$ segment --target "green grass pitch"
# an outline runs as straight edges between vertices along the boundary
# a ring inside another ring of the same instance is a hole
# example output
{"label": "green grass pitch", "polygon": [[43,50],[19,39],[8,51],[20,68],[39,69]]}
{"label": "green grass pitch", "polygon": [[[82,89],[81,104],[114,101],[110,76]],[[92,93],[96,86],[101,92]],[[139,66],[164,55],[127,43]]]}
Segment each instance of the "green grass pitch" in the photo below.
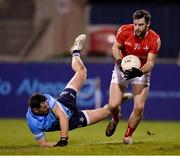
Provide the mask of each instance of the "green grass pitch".
{"label": "green grass pitch", "polygon": [[[70,131],[69,136],[69,145],[65,147],[49,148],[42,148],[38,147],[33,138],[28,128],[25,120],[21,119],[0,119],[0,154],[7,155],[11,154],[12,155],[131,155],[180,155],[180,122],[171,122],[166,121],[162,122],[154,121],[142,121],[137,129],[134,134],[133,139],[133,145],[124,145],[120,143],[123,135],[126,129],[127,121],[121,121],[115,133],[112,137],[106,137],[104,131],[108,121],[103,121],[97,124],[91,126]],[[46,134],[48,141],[58,141],[59,137],[59,132],[50,132]]]}

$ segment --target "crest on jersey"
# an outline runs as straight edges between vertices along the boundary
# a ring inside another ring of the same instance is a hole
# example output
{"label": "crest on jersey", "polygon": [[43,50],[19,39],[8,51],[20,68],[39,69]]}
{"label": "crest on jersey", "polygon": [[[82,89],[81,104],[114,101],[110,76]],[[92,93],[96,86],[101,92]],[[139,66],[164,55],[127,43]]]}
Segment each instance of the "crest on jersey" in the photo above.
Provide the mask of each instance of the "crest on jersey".
{"label": "crest on jersey", "polygon": [[140,49],[140,44],[135,43],[134,51],[135,50]]}

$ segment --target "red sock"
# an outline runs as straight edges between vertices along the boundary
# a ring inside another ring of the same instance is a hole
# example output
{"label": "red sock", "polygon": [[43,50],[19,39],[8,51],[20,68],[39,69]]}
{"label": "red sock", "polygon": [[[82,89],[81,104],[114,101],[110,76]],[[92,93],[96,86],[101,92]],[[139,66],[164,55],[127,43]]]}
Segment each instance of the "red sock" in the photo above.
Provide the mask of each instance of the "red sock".
{"label": "red sock", "polygon": [[128,127],[126,131],[125,136],[126,137],[132,136],[133,133],[135,129],[130,127],[128,124]]}

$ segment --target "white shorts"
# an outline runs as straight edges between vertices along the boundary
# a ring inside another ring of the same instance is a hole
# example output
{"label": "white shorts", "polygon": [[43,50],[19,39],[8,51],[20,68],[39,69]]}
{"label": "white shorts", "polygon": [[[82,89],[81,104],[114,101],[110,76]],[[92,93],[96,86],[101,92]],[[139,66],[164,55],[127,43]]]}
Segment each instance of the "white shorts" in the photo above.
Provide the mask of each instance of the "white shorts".
{"label": "white shorts", "polygon": [[112,76],[111,83],[115,83],[120,85],[127,86],[129,84],[144,84],[148,86],[150,86],[150,72],[146,74],[142,75],[144,76],[134,78],[129,80],[125,80],[127,79],[125,78],[123,73],[119,70],[119,66],[118,68],[115,64],[114,69],[112,73]]}

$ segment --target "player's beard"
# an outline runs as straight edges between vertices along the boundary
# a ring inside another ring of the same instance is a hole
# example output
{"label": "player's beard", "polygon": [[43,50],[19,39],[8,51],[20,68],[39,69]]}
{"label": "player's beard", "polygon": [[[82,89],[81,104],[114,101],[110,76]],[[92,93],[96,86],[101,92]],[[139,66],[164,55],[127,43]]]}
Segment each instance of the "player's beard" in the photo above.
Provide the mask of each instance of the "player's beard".
{"label": "player's beard", "polygon": [[139,38],[141,39],[144,38],[145,35],[147,31],[147,26],[143,29],[145,30],[139,31],[141,30],[135,30],[135,35]]}

